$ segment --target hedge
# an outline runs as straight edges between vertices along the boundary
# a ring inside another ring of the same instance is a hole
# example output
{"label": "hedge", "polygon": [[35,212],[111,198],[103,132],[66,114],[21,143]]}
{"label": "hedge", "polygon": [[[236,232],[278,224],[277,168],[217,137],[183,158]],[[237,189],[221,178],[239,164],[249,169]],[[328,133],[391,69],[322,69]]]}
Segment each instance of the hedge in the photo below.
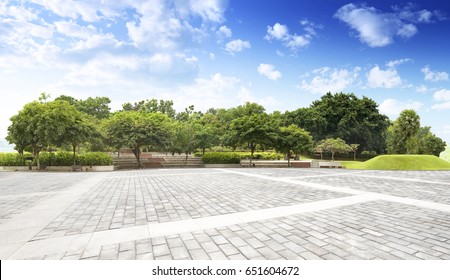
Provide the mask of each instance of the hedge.
{"label": "hedge", "polygon": [[23,166],[27,165],[26,158],[27,157],[31,156],[27,154],[23,156],[17,153],[0,153],[0,166]]}
{"label": "hedge", "polygon": [[[73,154],[70,152],[59,152],[55,153],[51,152],[41,152],[39,156],[40,162],[41,165],[50,166],[69,166],[73,165]],[[110,155],[100,152],[88,152],[90,153],[78,154],[76,156],[76,164],[84,166],[97,166],[112,165],[112,158]],[[32,156],[28,154],[21,156],[17,153],[0,153],[0,166],[25,166],[31,164],[36,165],[36,158],[32,162],[27,160],[25,158]]]}
{"label": "hedge", "polygon": [[[202,157],[203,162],[206,164],[239,164],[242,159],[249,159],[251,154],[250,152],[206,152]],[[274,160],[278,158],[276,153],[260,152],[255,152],[253,158],[255,159]]]}

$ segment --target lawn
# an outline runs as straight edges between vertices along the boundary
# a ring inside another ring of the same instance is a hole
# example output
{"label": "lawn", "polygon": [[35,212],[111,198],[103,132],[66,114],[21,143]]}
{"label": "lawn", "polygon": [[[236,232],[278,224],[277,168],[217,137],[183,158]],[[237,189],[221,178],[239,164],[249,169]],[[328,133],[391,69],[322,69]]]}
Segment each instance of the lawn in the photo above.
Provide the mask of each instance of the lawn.
{"label": "lawn", "polygon": [[450,170],[450,162],[445,161],[435,156],[427,155],[382,155],[374,158],[365,162],[360,162],[346,161],[342,162],[345,167],[349,169],[374,170]]}

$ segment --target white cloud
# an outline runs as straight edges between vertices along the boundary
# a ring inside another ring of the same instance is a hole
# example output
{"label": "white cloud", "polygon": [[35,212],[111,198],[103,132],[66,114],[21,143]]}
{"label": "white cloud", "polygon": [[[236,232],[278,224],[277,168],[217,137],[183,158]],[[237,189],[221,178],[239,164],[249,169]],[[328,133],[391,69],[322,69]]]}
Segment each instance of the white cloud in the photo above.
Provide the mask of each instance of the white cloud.
{"label": "white cloud", "polygon": [[433,96],[436,101],[450,101],[450,90],[445,89],[441,89],[441,90],[435,92],[435,94]]}
{"label": "white cloud", "polygon": [[382,70],[378,67],[380,66],[375,66],[368,72],[367,76],[368,82],[368,86],[372,88],[393,88],[398,87],[403,85],[403,82],[398,73],[395,69],[391,68],[389,68],[386,70]]}
{"label": "white cloud", "polygon": [[247,41],[244,41],[239,39],[237,40],[233,40],[226,44],[225,49],[228,52],[233,54],[237,52],[240,52],[246,49],[251,48],[251,44]]}
{"label": "white cloud", "polygon": [[446,89],[443,89],[436,91],[433,96],[434,100],[441,102],[432,106],[431,108],[437,110],[445,110],[450,109],[450,90]]}
{"label": "white cloud", "polygon": [[353,70],[341,69],[332,69],[328,67],[324,67],[313,70],[312,72],[305,75],[306,77],[312,74],[315,76],[308,82],[304,79],[299,87],[310,92],[315,93],[324,94],[328,92],[339,92],[354,84],[359,76],[360,68],[356,66]]}
{"label": "white cloud", "polygon": [[351,3],[345,5],[338,9],[334,16],[349,26],[352,30],[356,31],[357,35],[361,42],[365,43],[371,47],[383,47],[393,43],[396,36],[406,39],[410,38],[416,35],[418,31],[416,24],[431,22],[432,15],[436,16],[437,12],[433,13],[425,10],[417,11],[413,5],[408,5],[402,8],[394,7],[393,12],[382,12],[373,7],[370,7],[363,4],[357,5]]}
{"label": "white cloud", "polygon": [[224,25],[225,26],[221,26],[216,33],[219,37],[220,38],[230,38],[232,35],[232,30],[226,26]]}
{"label": "white cloud", "polygon": [[422,68],[421,71],[424,75],[424,79],[427,81],[436,82],[441,81],[445,81],[449,80],[449,76],[447,72],[432,72],[429,66],[426,66]]}
{"label": "white cloud", "polygon": [[277,71],[273,65],[269,64],[260,64],[257,69],[259,74],[260,74],[267,77],[268,79],[275,80],[279,79],[282,75],[281,72]]}
{"label": "white cloud", "polygon": [[224,13],[226,2],[222,0],[210,0],[206,1],[202,0],[190,0],[189,2],[191,10],[196,14],[201,16],[203,20],[214,22],[220,22],[224,21]]}
{"label": "white cloud", "polygon": [[305,19],[299,23],[303,26],[303,30],[306,32],[304,35],[290,34],[287,26],[276,22],[273,26],[267,26],[267,35],[263,38],[269,41],[274,40],[283,42],[283,45],[288,48],[292,51],[296,51],[307,46],[312,42],[313,36],[317,36],[316,29],[323,27],[318,26],[311,22]]}
{"label": "white cloud", "polygon": [[390,61],[385,65],[392,68],[397,66],[408,62],[412,62],[413,60],[409,58],[404,58],[396,60]]}
{"label": "white cloud", "polygon": [[415,101],[410,101],[404,102],[393,99],[390,98],[385,100],[380,104],[379,109],[381,113],[386,115],[392,118],[394,118],[398,117],[401,111],[408,109],[419,110],[423,105],[422,103]]}
{"label": "white cloud", "polygon": [[287,26],[279,23],[275,23],[273,27],[269,26],[267,26],[267,34],[265,37],[266,40],[276,39],[279,40],[287,40],[289,36],[289,34]]}
{"label": "white cloud", "polygon": [[417,87],[416,86],[416,91],[420,93],[428,93],[429,91],[429,90],[425,85],[421,85]]}
{"label": "white cloud", "polygon": [[97,33],[96,29],[93,25],[83,26],[78,25],[76,22],[72,21],[59,21],[54,23],[55,26],[57,31],[62,34],[69,37],[73,37],[83,39],[87,39],[91,36]]}

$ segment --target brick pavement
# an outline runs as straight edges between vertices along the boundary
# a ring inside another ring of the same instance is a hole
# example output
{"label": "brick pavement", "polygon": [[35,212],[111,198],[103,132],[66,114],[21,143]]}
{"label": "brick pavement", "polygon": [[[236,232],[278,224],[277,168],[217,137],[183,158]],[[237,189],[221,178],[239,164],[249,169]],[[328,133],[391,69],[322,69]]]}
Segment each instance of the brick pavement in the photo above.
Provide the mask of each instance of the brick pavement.
{"label": "brick pavement", "polygon": [[[416,172],[331,170],[315,169],[171,169],[111,172],[105,173],[0,173],[0,259],[157,259],[201,259],[253,259],[427,259],[450,259],[450,172]],[[32,218],[42,213],[37,222]]]}

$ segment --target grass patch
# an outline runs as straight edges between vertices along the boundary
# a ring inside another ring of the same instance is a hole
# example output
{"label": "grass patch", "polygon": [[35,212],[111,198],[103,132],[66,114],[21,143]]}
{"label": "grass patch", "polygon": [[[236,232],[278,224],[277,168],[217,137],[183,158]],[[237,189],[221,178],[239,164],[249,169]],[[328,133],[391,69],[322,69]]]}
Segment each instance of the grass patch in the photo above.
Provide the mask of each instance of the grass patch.
{"label": "grass patch", "polygon": [[382,155],[374,158],[365,162],[352,162],[348,161],[342,162],[344,166],[349,169],[374,170],[450,170],[450,162],[447,162],[435,156],[429,155]]}

